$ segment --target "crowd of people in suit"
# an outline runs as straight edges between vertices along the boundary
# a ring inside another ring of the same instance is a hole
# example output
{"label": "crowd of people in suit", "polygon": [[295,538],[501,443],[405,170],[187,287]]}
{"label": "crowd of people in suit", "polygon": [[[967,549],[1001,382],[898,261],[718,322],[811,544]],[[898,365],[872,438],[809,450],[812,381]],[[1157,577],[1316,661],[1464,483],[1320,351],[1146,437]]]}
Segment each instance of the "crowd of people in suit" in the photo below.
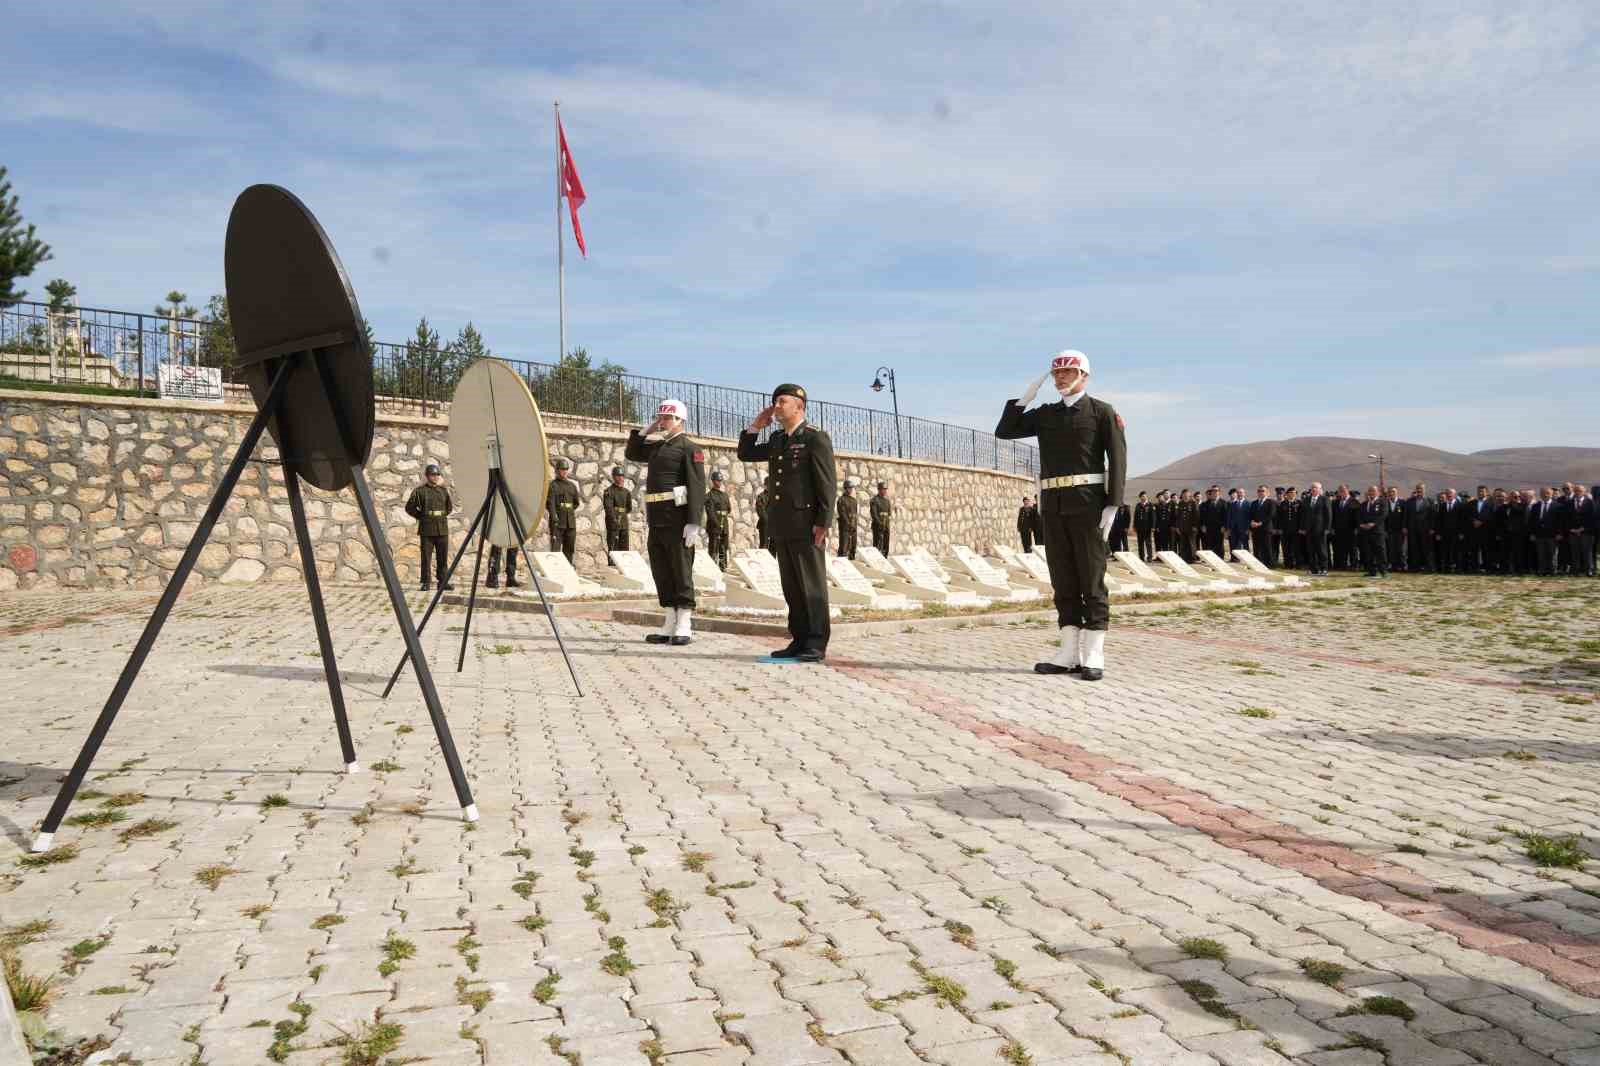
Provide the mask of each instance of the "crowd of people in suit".
{"label": "crowd of people in suit", "polygon": [[1233,549],[1248,550],[1269,567],[1305,569],[1314,575],[1360,568],[1373,577],[1394,571],[1596,576],[1595,549],[1600,533],[1600,485],[1589,489],[1575,483],[1520,490],[1479,486],[1471,496],[1451,488],[1432,494],[1419,482],[1405,498],[1396,486],[1370,486],[1360,495],[1342,483],[1330,496],[1316,481],[1304,492],[1293,486],[1258,486],[1253,499],[1241,488],[1167,491],[1141,493],[1125,519],[1120,514],[1112,529],[1112,550],[1126,550],[1128,528],[1133,529],[1141,560],[1169,549],[1191,563],[1199,550],[1211,550],[1226,560]]}

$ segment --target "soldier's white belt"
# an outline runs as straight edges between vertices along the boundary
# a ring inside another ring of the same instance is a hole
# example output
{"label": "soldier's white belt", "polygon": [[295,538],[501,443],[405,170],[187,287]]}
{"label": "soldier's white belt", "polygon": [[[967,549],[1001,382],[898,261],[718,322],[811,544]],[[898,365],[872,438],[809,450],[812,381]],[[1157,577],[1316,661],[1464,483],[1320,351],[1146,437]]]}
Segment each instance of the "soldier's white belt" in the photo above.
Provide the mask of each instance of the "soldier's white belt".
{"label": "soldier's white belt", "polygon": [[1075,487],[1081,485],[1104,484],[1105,476],[1102,472],[1092,474],[1085,474],[1061,476],[1045,479],[1041,483],[1041,487],[1046,489]]}
{"label": "soldier's white belt", "polygon": [[446,512],[439,510],[431,510],[426,513],[431,517],[435,517],[444,516]]}
{"label": "soldier's white belt", "polygon": [[679,489],[662,492],[652,493],[646,493],[644,497],[645,503],[657,503],[674,502],[677,498]]}

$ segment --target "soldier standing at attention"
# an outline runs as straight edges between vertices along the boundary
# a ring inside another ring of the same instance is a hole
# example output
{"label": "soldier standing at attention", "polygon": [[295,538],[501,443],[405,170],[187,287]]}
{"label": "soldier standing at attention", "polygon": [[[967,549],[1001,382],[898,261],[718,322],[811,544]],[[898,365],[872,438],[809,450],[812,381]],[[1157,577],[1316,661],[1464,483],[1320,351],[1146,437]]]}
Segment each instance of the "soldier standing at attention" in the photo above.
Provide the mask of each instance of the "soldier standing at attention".
{"label": "soldier standing at attention", "polygon": [[1147,492],[1140,492],[1133,512],[1133,523],[1136,533],[1139,560],[1148,562],[1154,559],[1153,533],[1155,525],[1155,505],[1149,501]]}
{"label": "soldier standing at attention", "polygon": [[558,458],[554,461],[555,479],[549,487],[546,504],[550,531],[550,551],[560,551],[571,564],[574,559],[575,551],[577,511],[581,504],[580,494],[575,483],[568,478],[569,464],[567,460]]}
{"label": "soldier standing at attention", "polygon": [[629,544],[629,521],[633,504],[631,492],[624,484],[624,469],[618,465],[612,469],[612,483],[604,491],[602,495],[606,534],[606,544],[608,551],[627,551]]}
{"label": "soldier standing at attention", "polygon": [[852,477],[845,479],[842,493],[837,503],[837,519],[839,534],[838,557],[854,560],[857,548],[857,536],[859,513],[859,499],[853,491],[857,481]]}
{"label": "soldier standing at attention", "polygon": [[[1109,404],[1086,395],[1090,360],[1080,351],[1066,350],[1053,357],[1050,370],[1032,383],[1017,400],[1007,401],[994,435],[999,439],[1038,438],[1041,469],[1041,504],[1047,557],[1061,637],[1059,649],[1051,659],[1034,665],[1041,674],[1073,674],[1084,680],[1099,680],[1103,673],[1105,636],[1109,622],[1109,598],[1105,582],[1106,542],[1122,500],[1126,476],[1126,446],[1123,421]],[[1061,399],[1030,412],[1026,409],[1047,376],[1052,376]]]}
{"label": "soldier standing at attention", "polygon": [[440,588],[447,591],[453,587],[446,583],[446,554],[448,550],[448,517],[453,509],[453,502],[449,492],[443,484],[439,465],[429,463],[425,469],[425,483],[412,491],[405,505],[405,512],[417,521],[421,547],[421,591],[429,591],[432,587],[429,578],[430,551],[434,557],[434,568]]}
{"label": "soldier standing at attention", "polygon": [[889,484],[880,480],[877,484],[877,493],[870,502],[869,508],[872,530],[873,546],[887,558],[890,551],[890,538],[893,508],[889,495]]}
{"label": "soldier standing at attention", "polygon": [[729,538],[731,519],[731,502],[723,486],[724,474],[719,470],[711,474],[711,489],[706,493],[705,512],[705,522],[708,552],[720,570],[726,571],[728,566]]}
{"label": "soldier standing at attention", "polygon": [[1017,529],[1022,546],[1023,552],[1028,553],[1032,551],[1035,538],[1035,532],[1039,519],[1038,511],[1031,496],[1024,496],[1017,517]]}
{"label": "soldier standing at attention", "polygon": [[769,494],[764,484],[762,490],[758,493],[754,502],[754,506],[756,517],[756,536],[758,549],[770,550],[771,546],[767,534],[767,523],[766,512]]}
{"label": "soldier standing at attention", "polygon": [[[806,423],[806,392],[801,386],[785,383],[774,389],[771,405],[758,414],[738,439],[738,457],[745,462],[768,462],[768,526],[775,548],[788,613],[789,645],[771,654],[773,658],[816,663],[824,660],[831,632],[825,550],[835,505],[836,472],[833,446],[827,433]],[[779,428],[764,442],[757,441],[758,433],[776,420]]]}
{"label": "soldier standing at attention", "polygon": [[632,430],[624,453],[630,461],[648,463],[644,500],[648,527],[647,546],[652,575],[665,616],[662,629],[645,637],[647,642],[681,646],[690,643],[692,613],[696,603],[692,575],[694,547],[699,536],[706,495],[704,452],[683,430],[688,408],[682,401],[668,399],[659,405],[657,418],[642,430]]}

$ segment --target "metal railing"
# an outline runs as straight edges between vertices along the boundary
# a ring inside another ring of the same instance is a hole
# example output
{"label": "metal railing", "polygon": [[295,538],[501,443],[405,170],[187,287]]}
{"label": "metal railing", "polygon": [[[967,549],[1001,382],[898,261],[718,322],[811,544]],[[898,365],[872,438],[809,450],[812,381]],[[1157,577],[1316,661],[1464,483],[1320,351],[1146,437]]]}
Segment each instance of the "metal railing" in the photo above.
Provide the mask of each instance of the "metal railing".
{"label": "metal railing", "polygon": [[[234,382],[230,340],[211,321],[88,308],[54,311],[47,304],[23,301],[0,307],[0,376],[32,381],[92,385],[131,392],[153,388],[160,364],[221,365],[225,381]],[[661,399],[678,398],[689,406],[691,432],[733,439],[769,401],[769,394],[759,391],[571,365],[559,365],[495,356],[519,371],[544,412],[632,426],[648,419]],[[1004,441],[977,429],[902,415],[848,404],[811,399],[807,419],[828,432],[837,450],[1037,475],[1037,448],[1027,443]],[[384,405],[411,407],[423,414],[437,413],[448,401],[471,359],[456,351],[379,342],[373,353],[375,387]]]}

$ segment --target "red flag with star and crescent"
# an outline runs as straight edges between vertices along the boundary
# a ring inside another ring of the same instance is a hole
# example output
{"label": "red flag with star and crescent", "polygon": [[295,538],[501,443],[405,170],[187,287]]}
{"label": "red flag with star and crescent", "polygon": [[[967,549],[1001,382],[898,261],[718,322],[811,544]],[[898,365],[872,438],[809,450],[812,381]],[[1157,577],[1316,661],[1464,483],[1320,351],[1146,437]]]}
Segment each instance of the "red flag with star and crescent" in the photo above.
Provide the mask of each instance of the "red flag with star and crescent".
{"label": "red flag with star and crescent", "polygon": [[562,194],[568,202],[574,236],[581,253],[586,257],[586,246],[577,211],[587,199],[565,136],[564,126],[558,117],[558,130],[560,154],[560,178]]}

